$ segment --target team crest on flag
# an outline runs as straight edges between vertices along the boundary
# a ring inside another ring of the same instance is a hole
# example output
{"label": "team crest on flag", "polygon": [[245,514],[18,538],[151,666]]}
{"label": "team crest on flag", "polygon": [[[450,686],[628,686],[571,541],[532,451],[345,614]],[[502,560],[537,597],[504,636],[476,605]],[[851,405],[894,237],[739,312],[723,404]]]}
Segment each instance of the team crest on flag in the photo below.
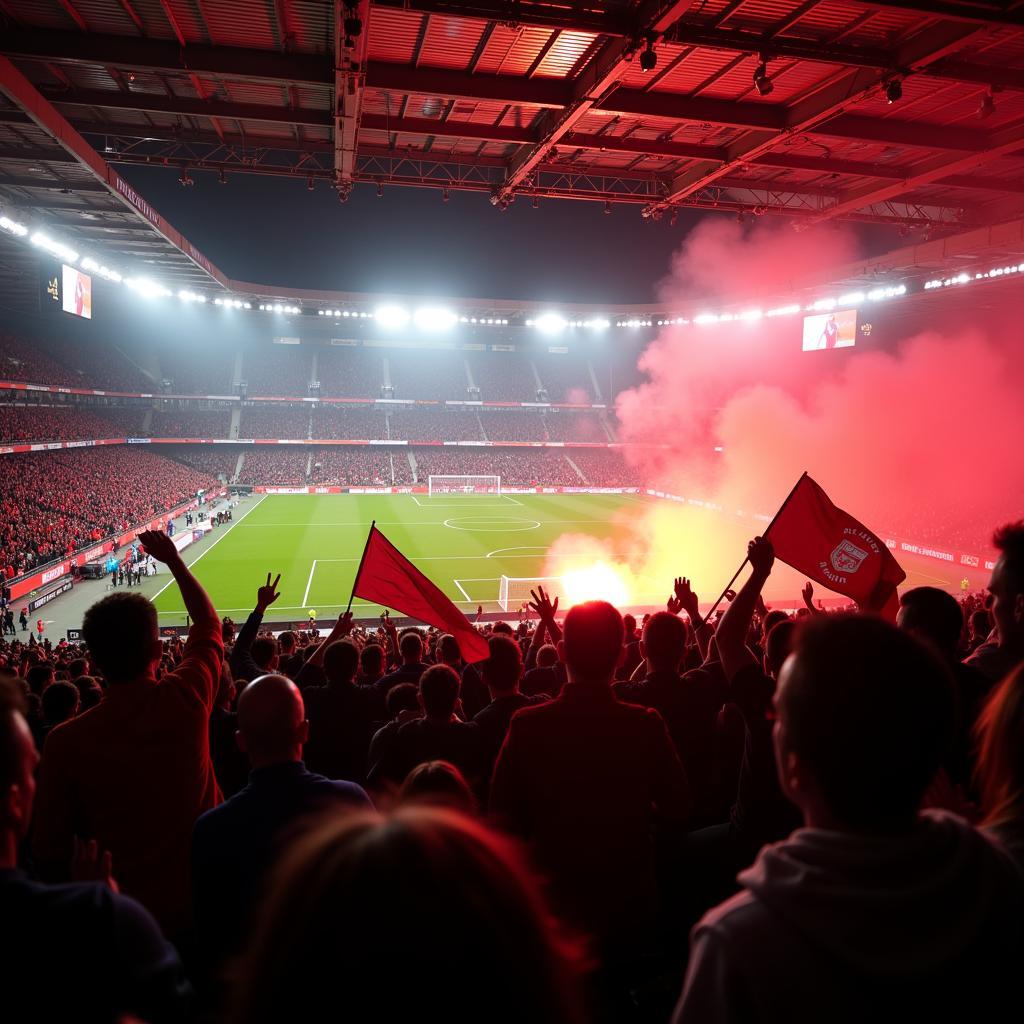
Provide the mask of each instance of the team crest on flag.
{"label": "team crest on flag", "polygon": [[869,553],[853,544],[850,540],[844,539],[831,553],[830,560],[833,567],[836,571],[851,574],[856,572],[867,557]]}

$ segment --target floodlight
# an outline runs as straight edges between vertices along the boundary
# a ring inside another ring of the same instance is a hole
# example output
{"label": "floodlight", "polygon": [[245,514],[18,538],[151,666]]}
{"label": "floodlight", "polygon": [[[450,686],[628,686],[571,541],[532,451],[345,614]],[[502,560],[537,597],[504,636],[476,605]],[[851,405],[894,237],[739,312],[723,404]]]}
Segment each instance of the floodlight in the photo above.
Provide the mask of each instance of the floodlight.
{"label": "floodlight", "polygon": [[374,314],[375,319],[384,327],[396,329],[406,326],[410,318],[408,311],[401,307],[396,305],[386,305],[378,308]]}

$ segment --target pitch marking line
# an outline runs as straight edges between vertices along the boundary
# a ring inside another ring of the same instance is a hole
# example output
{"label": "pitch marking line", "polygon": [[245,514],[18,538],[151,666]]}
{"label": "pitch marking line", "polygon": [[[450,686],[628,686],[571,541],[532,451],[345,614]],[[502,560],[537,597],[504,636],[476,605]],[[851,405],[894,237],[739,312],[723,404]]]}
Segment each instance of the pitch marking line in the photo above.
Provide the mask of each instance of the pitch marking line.
{"label": "pitch marking line", "polygon": [[[473,508],[472,504],[468,501],[450,503],[444,503],[431,501],[421,502],[417,495],[409,495],[418,506],[424,508]],[[500,501],[513,505],[522,507],[523,503],[506,495],[491,495],[492,504],[482,503],[480,507],[494,507]],[[467,499],[474,498],[489,497],[485,495],[465,495]]]}
{"label": "pitch marking line", "polygon": [[[489,578],[470,578],[452,579],[456,586],[464,596],[467,602],[471,604],[476,604],[485,603],[482,601],[473,601],[462,584],[464,583],[485,582],[500,582],[500,577],[493,577]],[[486,599],[489,604],[491,599]]]}
{"label": "pitch marking line", "polygon": [[302,600],[303,607],[307,604],[308,596],[318,560],[314,558],[311,568]]}
{"label": "pitch marking line", "polygon": [[[265,493],[250,507],[217,536],[215,540],[190,562],[186,563],[189,570],[210,551],[257,507],[267,498]],[[156,598],[175,582],[173,576],[149,599],[155,603]]]}
{"label": "pitch marking line", "polygon": [[[454,530],[466,532],[526,532],[541,528],[541,522],[536,520],[502,518],[481,516],[464,516],[460,517],[453,517],[444,521],[443,525]],[[455,524],[466,521],[496,525],[490,526],[472,526],[468,527]]]}
{"label": "pitch marking line", "polygon": [[[489,558],[504,552],[533,550],[531,551],[541,551],[545,552],[549,550],[548,546],[535,545],[537,546],[516,546],[497,549],[488,553],[482,557]],[[510,557],[514,557],[518,558],[527,557],[532,557],[534,556],[515,555]]]}

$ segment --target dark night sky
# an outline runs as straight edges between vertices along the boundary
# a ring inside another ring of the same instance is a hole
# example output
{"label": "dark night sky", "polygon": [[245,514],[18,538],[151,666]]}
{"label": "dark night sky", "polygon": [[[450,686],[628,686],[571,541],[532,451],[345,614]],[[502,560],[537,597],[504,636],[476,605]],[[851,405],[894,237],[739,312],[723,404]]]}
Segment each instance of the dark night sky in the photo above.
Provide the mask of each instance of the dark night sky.
{"label": "dark night sky", "polygon": [[[436,189],[389,188],[377,199],[374,185],[358,185],[344,206],[322,180],[309,193],[304,179],[295,180],[244,174],[229,175],[227,185],[220,185],[214,172],[191,171],[195,185],[181,187],[176,169],[123,166],[117,169],[173,224],[233,279],[280,286],[452,296],[591,302],[643,302],[655,299],[657,282],[668,272],[671,254],[700,217],[730,215],[681,212],[676,227],[642,220],[639,205],[617,205],[607,216],[598,202],[543,200],[537,210],[522,196],[505,213],[492,208],[486,194],[453,191],[447,204]],[[887,232],[868,246],[879,251],[896,242]]]}

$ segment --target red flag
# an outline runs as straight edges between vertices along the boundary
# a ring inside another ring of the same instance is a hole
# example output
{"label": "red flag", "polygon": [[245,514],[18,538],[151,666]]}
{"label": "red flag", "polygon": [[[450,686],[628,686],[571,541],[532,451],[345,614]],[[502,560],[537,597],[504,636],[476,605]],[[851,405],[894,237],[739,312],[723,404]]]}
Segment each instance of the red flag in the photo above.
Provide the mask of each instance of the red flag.
{"label": "red flag", "polygon": [[466,661],[472,663],[489,657],[488,641],[475,630],[467,618],[442,591],[414,566],[376,527],[372,525],[353,588],[354,595],[400,612],[450,633],[458,642],[461,654]]}
{"label": "red flag", "polygon": [[852,516],[832,503],[822,488],[805,473],[801,478],[766,533],[773,544],[777,557],[811,579],[856,601],[861,608],[878,612],[894,621],[897,607],[896,588],[907,576],[882,540]]}

